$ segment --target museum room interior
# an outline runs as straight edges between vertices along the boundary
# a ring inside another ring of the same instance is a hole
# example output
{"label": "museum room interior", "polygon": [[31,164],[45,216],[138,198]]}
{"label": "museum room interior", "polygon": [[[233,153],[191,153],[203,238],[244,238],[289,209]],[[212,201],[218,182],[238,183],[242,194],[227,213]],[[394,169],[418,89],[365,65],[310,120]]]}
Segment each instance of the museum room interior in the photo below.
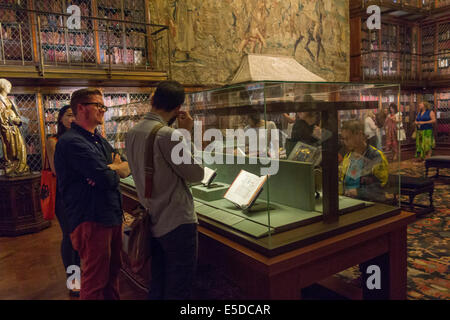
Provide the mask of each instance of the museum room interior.
{"label": "museum room interior", "polygon": [[[74,230],[64,231],[63,214],[69,210],[59,173],[63,165],[57,163],[58,143],[67,116],[79,124],[80,110],[91,110],[84,105],[94,104],[103,118],[96,125],[96,134],[115,150],[106,170],[114,175],[123,220],[119,228],[121,265],[118,276],[120,300],[146,300],[152,293],[152,268],[158,263],[151,256],[137,266],[136,259],[138,223],[147,212],[157,222],[138,188],[141,184],[132,174],[123,178],[110,164],[130,160],[126,133],[141,122],[152,109],[154,94],[160,83],[173,80],[184,86],[185,98],[179,112],[193,120],[193,156],[203,164],[203,181],[186,181],[172,162],[170,174],[182,184],[195,218],[198,240],[197,267],[190,285],[191,300],[353,300],[376,299],[411,300],[450,300],[449,252],[450,146],[450,0],[181,0],[0,0],[0,300],[78,300],[89,296],[83,292],[84,255],[68,268],[65,245],[74,238]],[[100,89],[102,101],[75,104],[72,93],[86,87]],[[78,178],[96,194],[102,185],[80,171]],[[166,188],[167,207],[177,205],[181,194]],[[79,199],[90,199],[92,213],[99,207],[95,197],[87,193]],[[157,157],[149,179],[158,177]],[[184,128],[179,117],[171,132]],[[160,195],[153,179],[153,194]]]}

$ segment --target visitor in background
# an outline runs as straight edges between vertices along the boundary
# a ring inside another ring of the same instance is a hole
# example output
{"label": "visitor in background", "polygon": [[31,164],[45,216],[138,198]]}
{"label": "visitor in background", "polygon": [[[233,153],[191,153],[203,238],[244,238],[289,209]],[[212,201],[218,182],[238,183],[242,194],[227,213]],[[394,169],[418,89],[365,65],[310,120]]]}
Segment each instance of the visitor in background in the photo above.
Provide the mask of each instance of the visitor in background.
{"label": "visitor in background", "polygon": [[350,120],[343,123],[341,131],[341,136],[342,140],[345,145],[347,153],[344,158],[340,167],[340,181],[342,184],[342,193],[346,196],[364,200],[383,202],[386,200],[384,188],[388,181],[388,163],[383,152],[368,144],[364,132],[364,125],[362,121],[356,120]]}
{"label": "visitor in background", "polygon": [[296,113],[283,113],[282,116],[282,128],[281,126],[282,132],[282,147],[284,148],[286,143],[286,139],[290,139],[292,135],[292,132],[293,126],[296,120]]}
{"label": "visitor in background", "polygon": [[376,148],[378,144],[377,141],[378,137],[377,139],[378,128],[376,125],[375,120],[375,116],[373,112],[369,110],[366,114],[366,116],[364,120],[364,132],[367,138],[367,141],[369,145],[371,145]]}
{"label": "visitor in background", "polygon": [[[78,252],[73,249],[72,243],[70,237],[70,230],[67,216],[64,211],[61,194],[60,195],[57,188],[55,204],[55,213],[59,223],[62,232],[61,251],[61,255],[66,274],[69,266],[73,265],[76,266],[80,266],[80,258]],[[54,165],[54,155],[57,141],[66,131],[70,129],[71,125],[75,118],[69,104],[65,105],[59,111],[57,119],[57,131],[56,136],[49,137],[47,140],[46,146],[49,163],[52,172],[56,177],[56,173]],[[74,288],[69,290],[70,296],[78,297],[79,293],[80,283],[75,283]]]}
{"label": "visitor in background", "polygon": [[435,146],[435,141],[433,133],[433,125],[436,121],[436,117],[434,112],[431,106],[428,102],[420,102],[419,105],[419,111],[415,123],[417,127],[416,138],[416,153],[415,157],[420,161],[422,161],[426,158],[431,157],[432,153],[432,150]]}
{"label": "visitor in background", "polygon": [[[279,135],[274,136],[272,141],[272,136],[273,130],[278,129],[274,121],[265,121],[262,117],[261,113],[256,112],[248,115],[247,121],[248,125],[243,129],[246,131],[256,129],[256,135],[258,140],[260,135],[266,137],[266,149],[258,150],[260,149],[249,149],[249,144],[246,140],[246,149],[250,157],[256,157],[262,155],[267,155],[270,157],[277,157],[279,152]],[[258,144],[259,147],[259,141]]]}

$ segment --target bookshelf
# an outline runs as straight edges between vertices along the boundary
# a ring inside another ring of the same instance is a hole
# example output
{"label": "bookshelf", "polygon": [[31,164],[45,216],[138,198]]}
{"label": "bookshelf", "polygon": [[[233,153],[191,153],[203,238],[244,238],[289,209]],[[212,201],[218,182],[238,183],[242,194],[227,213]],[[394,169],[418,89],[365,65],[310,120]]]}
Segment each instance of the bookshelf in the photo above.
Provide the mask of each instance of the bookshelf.
{"label": "bookshelf", "polygon": [[[0,10],[0,64],[15,64],[15,62],[42,63],[49,65],[80,65],[95,66],[112,64],[120,69],[125,68],[130,69],[156,67],[159,63],[150,57],[154,54],[150,51],[162,44],[151,46],[150,39],[160,32],[168,29],[141,24],[147,22],[145,0],[57,0],[53,1],[23,0],[2,0],[2,7],[6,1],[11,7]],[[67,8],[71,5],[77,5],[81,11],[81,29],[67,29]],[[24,10],[16,10],[18,2]],[[39,55],[43,56],[42,62]]]}
{"label": "bookshelf", "polygon": [[436,30],[436,26],[434,24],[432,25],[424,26],[422,30],[422,74],[423,78],[428,78],[434,74],[435,68],[434,60],[435,48],[434,43]]}
{"label": "bookshelf", "polygon": [[[17,105],[21,114],[29,123],[23,126],[23,135],[27,145],[28,163],[33,170],[40,171],[42,168],[42,157],[45,147],[45,142],[41,139],[46,139],[50,136],[55,135],[57,131],[57,121],[58,113],[62,106],[70,103],[71,92],[78,88],[73,88],[69,90],[60,92],[50,88],[48,92],[40,94],[40,100],[36,94],[20,93],[14,93],[9,96]],[[98,127],[99,132],[116,148],[123,153],[125,133],[143,117],[150,109],[150,99],[152,92],[149,90],[144,91],[139,89],[132,90],[131,88],[130,93],[124,92],[108,92],[104,94],[105,103],[109,108],[105,114],[105,120],[104,125]],[[43,132],[41,135],[41,123],[40,114],[42,114]],[[108,90],[108,87],[101,90]]]}
{"label": "bookshelf", "polygon": [[[65,63],[69,63],[73,64],[80,63],[95,63],[95,53],[93,23],[90,19],[84,17],[92,16],[91,7],[91,0],[73,0],[69,1],[63,0],[59,1],[35,1],[36,10],[49,13],[38,15],[40,23],[39,26],[39,44],[42,48],[45,61],[52,64]],[[81,29],[69,29],[67,26],[67,18],[60,13],[67,13],[67,8],[71,5],[76,5],[80,8],[81,14]]]}
{"label": "bookshelf", "polygon": [[57,133],[57,119],[59,111],[64,105],[70,104],[70,93],[56,93],[54,94],[42,94],[44,120],[45,134],[47,138]]}
{"label": "bookshelf", "polygon": [[25,11],[17,10],[15,8],[26,9],[28,5],[28,1],[24,0],[19,2],[12,0],[3,0],[2,5],[8,6],[0,10],[0,63],[5,63],[5,61],[16,61],[25,64],[33,61],[32,40],[30,26],[30,20],[28,15]]}
{"label": "bookshelf", "polygon": [[412,143],[415,141],[411,137],[412,132],[414,131],[415,125],[415,121],[417,106],[417,94],[413,91],[409,91],[403,90],[400,95],[400,105],[399,109],[402,113],[403,119],[403,127],[406,133],[406,143]]}
{"label": "bookshelf", "polygon": [[436,8],[447,7],[445,6],[450,6],[450,0],[436,0],[436,5],[435,3]]}
{"label": "bookshelf", "polygon": [[447,22],[438,24],[438,29],[437,50],[438,56],[437,67],[437,71],[439,74],[449,76],[450,74],[450,22]]}
{"label": "bookshelf", "polygon": [[106,63],[131,65],[140,66],[145,64],[147,48],[147,38],[145,26],[132,22],[141,22],[145,21],[145,5],[144,0],[97,0],[97,13],[98,17],[113,20],[119,20],[130,21],[126,23],[115,21],[111,21],[99,20],[99,37],[100,57],[101,63]]}
{"label": "bookshelf", "polygon": [[104,95],[105,103],[109,108],[105,114],[104,134],[109,143],[120,152],[123,152],[125,145],[125,133],[141,119],[146,113],[150,111],[150,101],[151,93],[112,93]]}
{"label": "bookshelf", "polygon": [[418,79],[417,71],[418,61],[417,47],[418,39],[417,30],[413,25],[391,22],[382,24],[381,30],[369,30],[362,19],[361,28],[361,73],[362,80],[389,80]]}
{"label": "bookshelf", "polygon": [[371,79],[376,78],[380,76],[379,49],[380,51],[380,34],[379,30],[372,30],[368,29],[366,23],[362,23],[361,38],[361,46],[362,62],[361,60],[363,75],[363,79]]}

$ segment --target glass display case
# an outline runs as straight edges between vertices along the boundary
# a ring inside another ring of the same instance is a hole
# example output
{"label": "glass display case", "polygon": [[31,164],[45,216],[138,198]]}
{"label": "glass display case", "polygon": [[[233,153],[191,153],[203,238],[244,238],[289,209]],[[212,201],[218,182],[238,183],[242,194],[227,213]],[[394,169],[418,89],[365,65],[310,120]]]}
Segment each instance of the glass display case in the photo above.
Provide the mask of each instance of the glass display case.
{"label": "glass display case", "polygon": [[[399,152],[399,143],[386,139],[385,145],[378,141],[380,129],[375,126],[376,114],[382,110],[378,96],[393,95],[399,96],[399,85],[339,83],[264,82],[252,82],[187,94],[183,109],[189,111],[195,122],[191,137],[194,148],[194,157],[202,161],[205,168],[205,177],[202,183],[190,186],[200,224],[244,244],[270,257],[286,251],[399,213],[399,161],[391,158]],[[122,181],[122,185],[130,190],[135,186],[130,177]],[[386,135],[391,139],[397,139],[394,126]]]}

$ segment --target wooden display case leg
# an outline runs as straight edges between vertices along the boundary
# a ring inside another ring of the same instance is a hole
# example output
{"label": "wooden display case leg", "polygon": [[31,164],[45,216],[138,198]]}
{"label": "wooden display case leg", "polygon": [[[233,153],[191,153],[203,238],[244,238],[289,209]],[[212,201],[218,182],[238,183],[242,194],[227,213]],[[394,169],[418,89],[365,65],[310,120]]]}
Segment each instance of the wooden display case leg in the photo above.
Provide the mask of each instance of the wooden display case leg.
{"label": "wooden display case leg", "polygon": [[[389,285],[390,281],[389,264],[389,254],[385,253],[368,261],[364,263],[360,264],[361,277],[362,281],[363,299],[366,300],[385,300],[389,299]],[[380,271],[379,273],[372,273],[373,271],[369,272],[370,268],[374,266],[378,267]],[[373,279],[378,276],[380,277],[379,281],[380,287],[371,287],[371,285],[374,285],[377,280]]]}
{"label": "wooden display case leg", "polygon": [[297,300],[301,298],[301,289],[299,286],[299,279],[298,272],[290,271],[275,275],[269,275],[267,274],[258,276],[254,274],[250,282],[252,285],[248,289],[247,296],[251,299],[274,300]]}
{"label": "wooden display case leg", "polygon": [[407,232],[406,226],[389,234],[389,244],[390,248],[389,255],[389,273],[391,276],[389,282],[389,298],[393,300],[406,300],[407,284]]}

